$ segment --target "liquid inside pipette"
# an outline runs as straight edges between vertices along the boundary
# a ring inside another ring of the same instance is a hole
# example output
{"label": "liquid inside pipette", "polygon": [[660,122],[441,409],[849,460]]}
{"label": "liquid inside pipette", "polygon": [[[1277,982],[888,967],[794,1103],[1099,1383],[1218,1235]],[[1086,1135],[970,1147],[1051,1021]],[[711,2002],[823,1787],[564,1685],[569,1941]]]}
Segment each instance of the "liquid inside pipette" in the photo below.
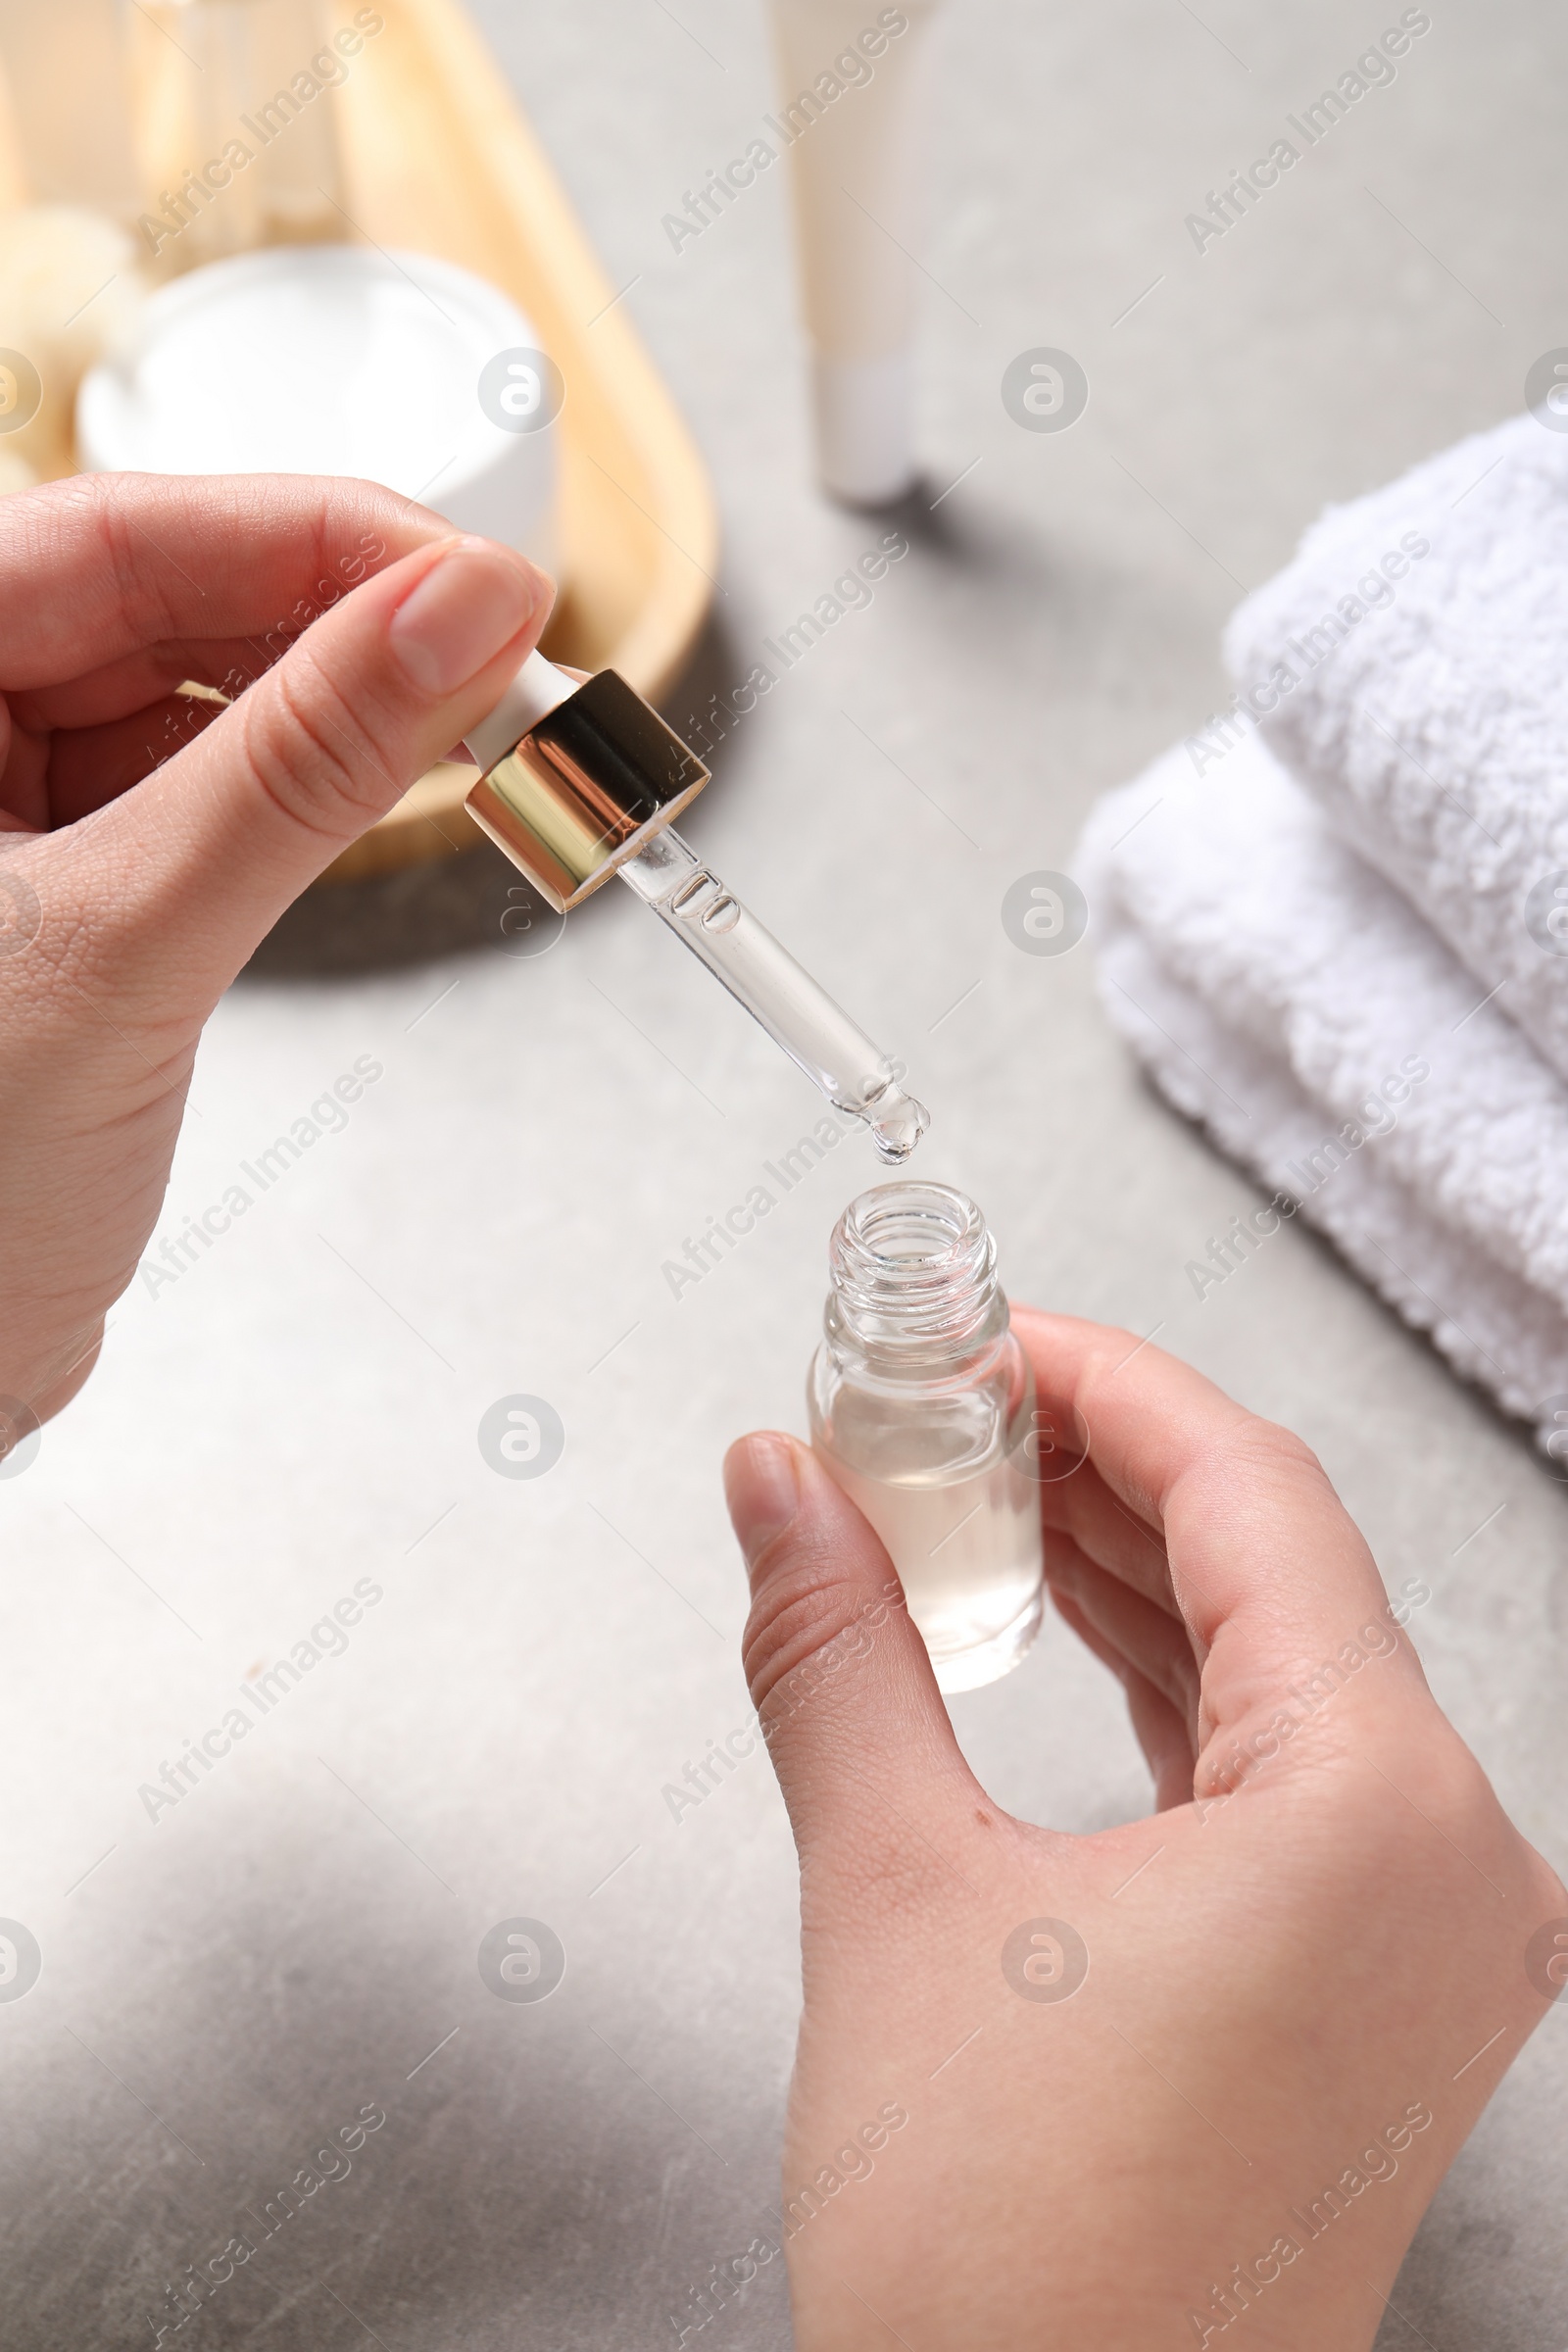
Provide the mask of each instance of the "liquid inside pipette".
{"label": "liquid inside pipette", "polygon": [[621,877],[712,972],[838,1109],[862,1120],[882,1160],[898,1165],[909,1157],[930,1122],[926,1108],[901,1087],[890,1060],[700,859],[674,829],[667,826],[617,869]]}

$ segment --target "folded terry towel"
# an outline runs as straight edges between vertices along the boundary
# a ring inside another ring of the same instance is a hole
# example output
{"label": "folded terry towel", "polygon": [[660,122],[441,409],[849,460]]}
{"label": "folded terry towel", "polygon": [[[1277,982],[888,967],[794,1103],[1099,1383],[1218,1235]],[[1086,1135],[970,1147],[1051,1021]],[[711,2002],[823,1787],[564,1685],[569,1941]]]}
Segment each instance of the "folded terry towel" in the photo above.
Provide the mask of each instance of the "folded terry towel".
{"label": "folded terry towel", "polygon": [[[1413,909],[1349,849],[1255,738],[1199,780],[1184,746],[1096,807],[1073,867],[1088,896],[1106,1010],[1171,1101],[1332,1238],[1355,1268],[1463,1371],[1562,1445],[1554,1410],[1568,1396],[1568,1089]],[[1193,1286],[1205,1295],[1204,1267],[1194,1261]]]}
{"label": "folded terry towel", "polygon": [[1226,657],[1242,693],[1232,714],[1190,741],[1193,767],[1216,781],[1240,755],[1227,749],[1258,715],[1267,744],[1322,806],[1337,829],[1410,899],[1560,1073],[1568,1077],[1568,439],[1526,415],[1451,448],[1377,493],[1326,513],[1283,573],[1241,605],[1227,630]]}

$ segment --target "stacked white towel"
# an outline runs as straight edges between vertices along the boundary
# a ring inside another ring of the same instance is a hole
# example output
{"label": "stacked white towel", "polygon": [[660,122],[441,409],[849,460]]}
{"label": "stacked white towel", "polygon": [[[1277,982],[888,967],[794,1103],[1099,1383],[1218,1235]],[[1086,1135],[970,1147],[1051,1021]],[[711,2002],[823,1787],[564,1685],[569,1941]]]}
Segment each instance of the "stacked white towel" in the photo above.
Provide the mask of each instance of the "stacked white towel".
{"label": "stacked white towel", "polygon": [[1568,1463],[1568,443],[1528,416],[1460,445],[1386,490],[1324,516],[1285,573],[1240,608],[1226,641],[1239,695],[1230,711],[1095,809],[1078,858],[1107,1009],[1169,1098],[1324,1231],[1376,1288]]}
{"label": "stacked white towel", "polygon": [[1262,722],[1268,745],[1311,793],[1339,831],[1406,895],[1563,1075],[1568,1076],[1568,439],[1527,415],[1440,455],[1385,490],[1324,514],[1286,570],[1238,609],[1225,644],[1233,678],[1251,687],[1278,663],[1330,649]]}

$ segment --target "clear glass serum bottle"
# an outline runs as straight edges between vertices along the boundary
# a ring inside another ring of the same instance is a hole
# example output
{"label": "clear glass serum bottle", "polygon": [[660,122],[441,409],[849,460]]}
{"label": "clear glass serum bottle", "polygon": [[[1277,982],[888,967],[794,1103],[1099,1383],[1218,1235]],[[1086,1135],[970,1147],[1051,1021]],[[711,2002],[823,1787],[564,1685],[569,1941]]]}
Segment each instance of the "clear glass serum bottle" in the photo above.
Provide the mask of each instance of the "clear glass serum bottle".
{"label": "clear glass serum bottle", "polygon": [[1010,1328],[1007,1302],[997,1281],[995,1244],[976,1205],[960,1193],[941,1184],[901,1181],[874,1188],[853,1200],[833,1233],[824,1334],[807,1384],[811,1442],[831,1474],[873,1525],[888,1549],[944,1692],[974,1689],[1007,1672],[1024,1655],[1040,1627],[1043,1595],[1040,1490],[1030,1470],[1036,1417],[1033,1373]]}

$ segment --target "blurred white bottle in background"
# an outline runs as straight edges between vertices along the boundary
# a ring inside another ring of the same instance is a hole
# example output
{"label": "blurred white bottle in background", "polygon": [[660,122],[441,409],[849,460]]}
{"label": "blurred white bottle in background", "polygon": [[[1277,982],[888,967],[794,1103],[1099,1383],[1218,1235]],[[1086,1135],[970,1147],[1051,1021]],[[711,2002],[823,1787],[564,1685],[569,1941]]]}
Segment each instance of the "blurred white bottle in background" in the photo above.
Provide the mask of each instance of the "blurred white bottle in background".
{"label": "blurred white bottle in background", "polygon": [[904,496],[915,481],[914,347],[921,278],[919,263],[934,124],[934,31],[941,0],[906,0],[879,8],[870,0],[771,0],[782,99],[764,129],[789,153],[803,309],[810,344],[817,469],[824,488],[851,506],[878,506]]}
{"label": "blurred white bottle in background", "polygon": [[385,25],[380,11],[365,7],[339,26],[322,0],[143,0],[131,23],[138,145],[146,195],[144,236],[165,270],[181,271],[209,261],[267,245],[340,240],[352,232],[345,215],[335,95],[367,45]]}

